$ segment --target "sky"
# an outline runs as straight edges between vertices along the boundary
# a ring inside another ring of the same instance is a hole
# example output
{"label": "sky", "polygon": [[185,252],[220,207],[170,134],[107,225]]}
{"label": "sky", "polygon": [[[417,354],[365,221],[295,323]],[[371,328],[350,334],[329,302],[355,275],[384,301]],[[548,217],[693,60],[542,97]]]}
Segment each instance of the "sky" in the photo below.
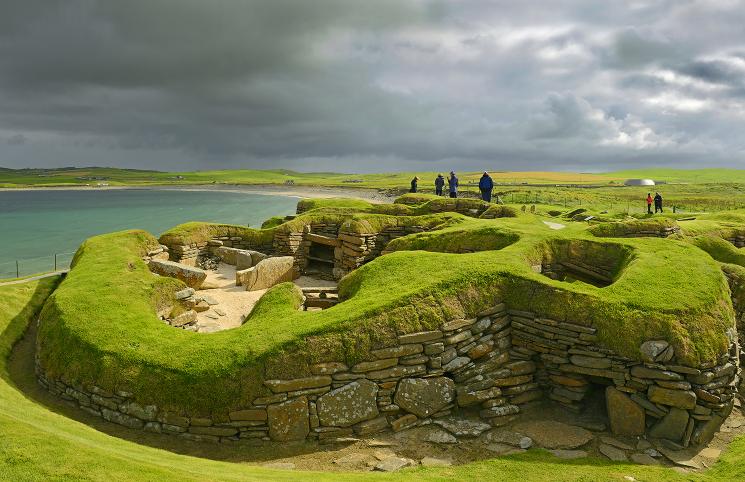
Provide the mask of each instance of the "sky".
{"label": "sky", "polygon": [[0,167],[108,166],[168,170],[283,168],[305,171],[369,172],[411,170],[566,170],[592,172],[644,167],[745,167],[745,0],[576,1],[396,0],[2,0],[0,15]]}

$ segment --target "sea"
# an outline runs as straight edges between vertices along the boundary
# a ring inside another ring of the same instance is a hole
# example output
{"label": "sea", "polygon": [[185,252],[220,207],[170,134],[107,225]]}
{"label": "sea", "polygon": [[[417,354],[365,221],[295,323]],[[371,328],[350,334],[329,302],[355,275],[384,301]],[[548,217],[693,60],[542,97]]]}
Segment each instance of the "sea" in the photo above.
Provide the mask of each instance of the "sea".
{"label": "sea", "polygon": [[259,227],[263,221],[272,216],[283,216],[295,213],[298,197],[223,191],[159,189],[134,189],[46,190],[0,191],[0,279],[14,277],[67,268],[75,251],[84,240],[95,235],[129,229],[143,229],[157,236],[172,227],[188,221],[206,221]]}

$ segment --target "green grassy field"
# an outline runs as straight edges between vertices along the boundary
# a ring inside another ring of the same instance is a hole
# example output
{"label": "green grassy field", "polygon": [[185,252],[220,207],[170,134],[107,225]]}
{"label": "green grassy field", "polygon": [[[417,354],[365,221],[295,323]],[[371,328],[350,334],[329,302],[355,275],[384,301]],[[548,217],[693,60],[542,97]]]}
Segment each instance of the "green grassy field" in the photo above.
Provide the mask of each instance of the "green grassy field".
{"label": "green grassy field", "polygon": [[543,451],[533,450],[524,454],[442,469],[428,468],[409,469],[395,474],[353,473],[308,473],[272,470],[244,464],[234,464],[181,455],[116,438],[36,404],[17,388],[9,377],[7,365],[11,347],[21,337],[55,284],[55,278],[0,288],[0,380],[0,480],[17,481],[79,480],[108,481],[198,480],[202,481],[275,480],[397,480],[512,480],[535,481],[624,481],[626,476],[641,481],[735,481],[745,479],[745,438],[733,443],[714,467],[703,474],[682,475],[671,469],[611,463],[595,459],[561,461]]}
{"label": "green grassy field", "polygon": [[[510,203],[556,204],[565,207],[592,207],[598,211],[603,210],[640,214],[646,210],[645,200],[649,187],[624,187],[623,180],[630,178],[650,178],[666,183],[653,187],[664,195],[666,208],[687,212],[718,211],[745,207],[745,170],[711,168],[698,170],[652,169],[613,172],[596,174],[563,172],[490,172],[496,184],[494,192]],[[419,187],[422,192],[433,192],[434,172],[405,172],[370,174],[302,173],[285,170],[224,170],[220,171],[172,172],[143,171],[108,168],[70,168],[53,170],[28,169],[24,170],[0,170],[0,188],[94,186],[101,182],[112,186],[201,185],[272,185],[281,186],[290,181],[296,186],[318,186],[388,190],[399,194],[408,190],[410,180],[416,175],[420,177]],[[459,174],[462,196],[478,196],[477,182],[482,172],[463,172]]]}
{"label": "green grassy field", "polygon": [[[286,181],[292,181],[299,185],[313,185],[382,188],[407,188],[411,179],[416,175],[420,177],[420,188],[429,189],[433,184],[437,171],[414,171],[387,173],[365,174],[320,172],[304,173],[287,170],[223,170],[180,172],[167,172],[110,168],[91,167],[86,168],[34,169],[0,169],[0,186],[12,187],[81,185],[103,183],[114,185],[222,183],[237,184],[282,184]],[[694,170],[666,169],[644,169],[598,173],[556,172],[548,171],[506,171],[492,170],[487,167],[496,184],[586,184],[615,186],[630,178],[649,178],[666,183],[689,184],[745,183],[745,170],[714,168]],[[460,181],[464,186],[470,182],[477,182],[482,171],[458,172]]]}
{"label": "green grassy field", "polygon": [[[394,474],[360,473],[306,473],[272,470],[244,463],[229,463],[188,456],[115,437],[42,406],[17,388],[7,366],[12,346],[18,341],[56,285],[56,277],[19,284],[0,287],[0,480],[295,480],[309,478],[321,480],[467,480],[585,481],[624,480],[656,481],[699,480],[725,481],[745,479],[745,437],[735,441],[712,469],[700,474],[682,475],[672,469],[613,463],[597,459],[562,461],[541,450],[449,468],[414,468]],[[397,315],[390,307],[402,299],[415,300],[422,290],[442,301],[452,300],[453,276],[450,260],[458,258],[460,280],[475,279],[490,287],[502,275],[514,280],[515,294],[525,290],[524,282],[544,284],[553,292],[557,283],[529,274],[520,257],[541,253],[530,248],[548,233],[539,216],[518,213],[518,217],[484,221],[447,213],[431,217],[445,222],[442,230],[399,239],[389,247],[395,251],[422,250],[388,255],[350,275],[341,289],[350,300],[338,309],[300,317],[291,312],[293,290],[283,285],[268,293],[251,318],[262,328],[258,336],[250,338],[251,357],[275,353],[276,343],[343,325],[342,320],[366,318],[374,312],[386,313],[385,323],[395,322]],[[95,325],[85,336],[93,336],[109,355],[128,348],[117,341],[115,326],[147,321],[161,291],[172,290],[172,280],[154,281],[138,263],[142,246],[155,241],[140,233],[121,233],[93,239],[80,250],[74,271],[54,300],[65,316],[80,315],[87,319],[112,319],[112,324]],[[603,303],[616,304],[631,296],[637,308],[647,306],[669,314],[681,307],[695,310],[720,296],[722,287],[715,278],[714,262],[687,243],[669,241],[673,252],[661,257],[651,254],[663,239],[619,240],[595,238],[603,250],[624,245],[636,251],[635,266],[627,280],[604,294]],[[230,364],[238,360],[232,351],[240,331],[232,330],[205,344],[198,335],[167,330],[170,335],[182,334],[178,344],[149,353],[155,365],[175,367],[184,348],[206,350],[211,359]],[[745,215],[729,212],[680,223],[700,240],[694,243],[720,261],[744,266],[745,260],[736,249],[705,236],[739,225]],[[374,213],[378,209],[421,214],[415,204],[379,208],[354,202],[354,210],[366,211],[356,219],[360,229],[385,221],[387,215]],[[592,304],[598,288],[576,285],[570,298],[556,298],[556,308]],[[585,224],[556,219],[569,225],[556,239],[593,239]],[[214,235],[209,227],[195,223],[174,229],[169,235],[187,238]],[[342,201],[313,201],[307,208],[316,210],[315,216],[331,216],[345,207]],[[61,357],[77,357],[63,331],[54,336]],[[668,291],[672,297],[661,301],[646,287],[669,282],[677,287]],[[213,378],[221,366],[189,364],[187,375],[193,377],[202,368]],[[667,266],[675,254],[693,259],[684,266]],[[484,275],[483,264],[499,260],[500,269]],[[685,296],[676,298],[675,293],[688,282],[696,285]],[[393,294],[386,287],[403,279],[409,281]],[[619,235],[618,229],[604,228],[595,233],[601,236]],[[147,329],[136,343],[148,344],[153,333]],[[638,223],[671,223],[667,217]],[[614,324],[614,314],[605,311],[606,322]],[[611,333],[611,338],[622,341],[629,336]],[[668,321],[682,322],[680,311]],[[452,254],[464,251],[481,251],[469,254]],[[707,327],[690,327],[693,333]],[[660,280],[660,271],[671,275]],[[622,334],[630,330],[620,325]],[[427,309],[427,298],[420,307]],[[75,369],[88,370],[84,364]],[[279,317],[290,323],[278,323]]]}

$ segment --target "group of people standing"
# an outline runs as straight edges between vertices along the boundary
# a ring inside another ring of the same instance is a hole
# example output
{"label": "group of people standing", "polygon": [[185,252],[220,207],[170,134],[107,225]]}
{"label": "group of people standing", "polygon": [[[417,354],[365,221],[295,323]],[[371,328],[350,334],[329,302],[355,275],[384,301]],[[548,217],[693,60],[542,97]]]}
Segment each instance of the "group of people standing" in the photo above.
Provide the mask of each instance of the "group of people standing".
{"label": "group of people standing", "polygon": [[[649,192],[646,199],[647,203],[647,210],[648,214],[653,214],[651,209],[652,203],[654,203],[655,209],[654,213],[663,212],[663,208],[662,206],[663,200],[661,195],[656,191],[654,199]],[[675,212],[675,209],[672,210]]]}
{"label": "group of people standing", "polygon": [[[436,195],[442,196],[445,185],[447,184],[450,198],[458,198],[459,179],[452,170],[446,180],[442,174],[438,174],[434,182]],[[489,174],[485,171],[479,181],[479,187],[481,194],[481,199],[488,202],[491,201],[493,186],[493,181]],[[410,192],[416,193],[418,189],[418,185],[419,177],[416,176],[412,179]]]}

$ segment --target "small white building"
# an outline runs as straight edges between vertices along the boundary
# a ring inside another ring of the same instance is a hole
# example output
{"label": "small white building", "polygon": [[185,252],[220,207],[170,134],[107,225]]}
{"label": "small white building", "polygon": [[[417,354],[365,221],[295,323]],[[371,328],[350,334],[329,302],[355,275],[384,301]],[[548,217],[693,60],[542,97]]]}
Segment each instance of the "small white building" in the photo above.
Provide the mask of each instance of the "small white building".
{"label": "small white building", "polygon": [[655,185],[655,181],[650,179],[626,179],[628,180],[624,181],[624,185],[629,186],[653,186]]}

